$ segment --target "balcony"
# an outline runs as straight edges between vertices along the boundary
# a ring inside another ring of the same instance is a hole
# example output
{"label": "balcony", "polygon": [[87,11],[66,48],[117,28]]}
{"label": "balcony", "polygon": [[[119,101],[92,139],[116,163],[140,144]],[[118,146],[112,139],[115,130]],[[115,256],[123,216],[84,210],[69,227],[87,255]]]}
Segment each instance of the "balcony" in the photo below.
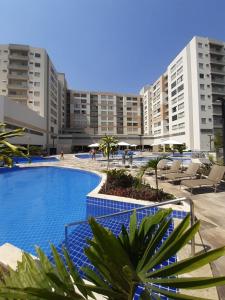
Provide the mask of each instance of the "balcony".
{"label": "balcony", "polygon": [[28,84],[27,83],[21,84],[12,83],[8,83],[8,89],[16,89],[14,90],[18,89],[20,90],[24,90],[28,89]]}
{"label": "balcony", "polygon": [[29,59],[28,55],[21,54],[17,53],[11,53],[9,56],[10,59],[15,59],[24,61],[28,61],[28,57]]}
{"label": "balcony", "polygon": [[28,73],[21,74],[14,72],[12,73],[8,73],[8,78],[11,79],[24,80],[28,80],[29,76],[28,78]]}
{"label": "balcony", "polygon": [[211,73],[216,74],[225,75],[225,72],[223,68],[216,68],[211,66]]}
{"label": "balcony", "polygon": [[212,64],[221,65],[225,65],[225,61],[222,59],[210,58],[210,63]]}
{"label": "balcony", "polygon": [[213,115],[217,116],[221,116],[222,114],[222,107],[221,106],[219,107],[217,106],[213,106]]}
{"label": "balcony", "polygon": [[24,70],[28,71],[28,65],[16,64],[10,64],[9,67],[9,69],[20,70]]}
{"label": "balcony", "polygon": [[28,98],[27,94],[10,94],[9,92],[8,97],[14,100],[27,100]]}
{"label": "balcony", "polygon": [[225,93],[225,89],[223,88],[216,87],[212,87],[212,92],[213,94],[224,95]]}

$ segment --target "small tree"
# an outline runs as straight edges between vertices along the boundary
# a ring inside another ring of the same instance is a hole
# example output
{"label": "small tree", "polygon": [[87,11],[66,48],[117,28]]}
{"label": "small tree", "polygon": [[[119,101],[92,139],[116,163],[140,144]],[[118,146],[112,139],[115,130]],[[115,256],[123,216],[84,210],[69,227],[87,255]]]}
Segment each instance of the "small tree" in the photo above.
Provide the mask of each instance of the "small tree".
{"label": "small tree", "polygon": [[156,189],[157,201],[158,199],[158,189],[159,191],[158,184],[158,163],[162,160],[164,159],[171,160],[171,159],[165,156],[161,156],[163,157],[158,157],[154,159],[149,160],[145,165],[141,167],[139,174],[139,176],[138,176],[140,179],[141,180],[144,175],[145,171],[149,169],[153,169],[155,173],[155,177]]}
{"label": "small tree", "polygon": [[219,150],[219,149],[223,147],[223,143],[222,136],[220,132],[216,132],[214,136],[214,140],[213,138],[214,143],[214,147],[217,153]]}
{"label": "small tree", "polygon": [[107,158],[107,171],[109,168],[109,161],[110,155],[115,149],[116,145],[118,142],[118,140],[113,136],[108,136],[106,135],[101,139],[99,149],[103,151],[103,153]]}
{"label": "small tree", "polygon": [[1,161],[5,162],[3,163],[11,167],[13,165],[13,161],[12,157],[15,156],[22,156],[27,158],[27,155],[26,155],[22,152],[27,150],[27,149],[23,147],[14,145],[9,142],[8,141],[9,138],[23,136],[24,134],[25,129],[23,128],[21,128],[9,131],[5,131],[6,124],[0,123],[0,161]]}
{"label": "small tree", "polygon": [[176,144],[178,145],[174,145],[173,148],[173,149],[178,151],[182,156],[183,152],[186,148],[185,144]]}

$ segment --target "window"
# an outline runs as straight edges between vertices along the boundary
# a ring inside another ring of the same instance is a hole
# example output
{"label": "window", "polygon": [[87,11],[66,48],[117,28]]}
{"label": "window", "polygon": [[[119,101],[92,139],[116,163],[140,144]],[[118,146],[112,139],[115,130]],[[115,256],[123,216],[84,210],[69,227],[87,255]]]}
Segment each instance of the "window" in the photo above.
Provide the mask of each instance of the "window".
{"label": "window", "polygon": [[211,109],[212,108],[210,104],[208,107],[208,109]]}
{"label": "window", "polygon": [[205,100],[205,95],[201,94],[200,97],[201,100]]}
{"label": "window", "polygon": [[39,53],[35,53],[35,57],[40,58],[41,56],[41,54]]}
{"label": "window", "polygon": [[171,85],[171,89],[173,89],[176,85],[176,81],[174,81]]}
{"label": "window", "polygon": [[178,97],[178,101],[182,100],[184,97],[184,93],[180,94]]}
{"label": "window", "polygon": [[207,85],[207,88],[210,88],[210,85]]}
{"label": "window", "polygon": [[206,118],[201,118],[201,122],[202,124],[206,124]]}
{"label": "window", "polygon": [[178,93],[184,89],[184,85],[183,84],[179,86],[177,90]]}
{"label": "window", "polygon": [[177,71],[177,75],[181,74],[183,70],[183,66],[181,66]]}
{"label": "window", "polygon": [[199,69],[203,69],[203,65],[204,67],[203,63],[199,63]]}
{"label": "window", "polygon": [[202,73],[200,73],[199,76],[201,79],[204,79],[204,74]]}
{"label": "window", "polygon": [[180,110],[184,108],[184,102],[178,105],[178,110]]}
{"label": "window", "polygon": [[198,48],[203,48],[203,44],[199,42],[198,44]]}
{"label": "window", "polygon": [[177,84],[183,81],[183,75],[181,75],[177,80]]}
{"label": "window", "polygon": [[178,120],[177,119],[177,115],[173,115],[175,116],[172,116],[172,121]]}
{"label": "window", "polygon": [[38,91],[34,91],[34,96],[38,97],[39,95],[40,97],[40,92]]}
{"label": "window", "polygon": [[206,89],[205,88],[204,84],[200,84],[200,89],[202,90]]}
{"label": "window", "polygon": [[40,77],[40,72],[36,72],[33,74],[37,77]]}
{"label": "window", "polygon": [[198,53],[198,57],[201,58],[203,58],[203,53]]}
{"label": "window", "polygon": [[40,87],[40,82],[34,82],[34,86],[36,87]]}
{"label": "window", "polygon": [[176,96],[177,91],[175,90],[171,92],[171,96],[172,98],[175,94]]}
{"label": "window", "polygon": [[210,118],[207,120],[210,122],[212,122],[212,119]]}
{"label": "window", "polygon": [[173,113],[177,111],[177,107],[176,106],[172,108],[172,111]]}
{"label": "window", "polygon": [[176,77],[176,73],[177,72],[173,73],[171,77],[171,81],[173,81]]}
{"label": "window", "polygon": [[40,63],[35,63],[35,67],[40,67]]}
{"label": "window", "polygon": [[201,105],[201,111],[205,111],[205,105]]}

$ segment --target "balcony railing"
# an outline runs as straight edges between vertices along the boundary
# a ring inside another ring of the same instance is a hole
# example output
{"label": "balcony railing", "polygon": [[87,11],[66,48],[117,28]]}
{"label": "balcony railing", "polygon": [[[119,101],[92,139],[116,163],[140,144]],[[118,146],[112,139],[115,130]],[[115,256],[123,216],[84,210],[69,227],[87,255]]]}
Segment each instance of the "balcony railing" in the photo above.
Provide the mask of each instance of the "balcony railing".
{"label": "balcony railing", "polygon": [[225,70],[224,72],[223,68],[215,68],[211,67],[211,73],[213,73],[225,75]]}
{"label": "balcony railing", "polygon": [[8,97],[16,99],[27,100],[28,97],[27,94],[8,94]]}
{"label": "balcony railing", "polygon": [[219,60],[212,58],[211,57],[210,62],[213,64],[225,65],[225,61],[223,59]]}
{"label": "balcony railing", "polygon": [[225,94],[225,89],[221,88],[218,88],[212,87],[212,92],[218,94]]}
{"label": "balcony railing", "polygon": [[23,74],[15,73],[9,73],[8,76],[8,78],[13,79],[24,80],[28,79],[28,74],[27,73]]}
{"label": "balcony railing", "polygon": [[26,84],[21,84],[9,83],[8,86],[9,89],[27,89],[28,87],[28,85]]}
{"label": "balcony railing", "polygon": [[13,64],[10,64],[9,67],[11,69],[24,70],[28,70],[28,65]]}
{"label": "balcony railing", "polygon": [[29,55],[25,55],[13,53],[14,54],[10,54],[9,57],[10,59],[14,59],[23,60],[27,61],[29,57],[27,56]]}

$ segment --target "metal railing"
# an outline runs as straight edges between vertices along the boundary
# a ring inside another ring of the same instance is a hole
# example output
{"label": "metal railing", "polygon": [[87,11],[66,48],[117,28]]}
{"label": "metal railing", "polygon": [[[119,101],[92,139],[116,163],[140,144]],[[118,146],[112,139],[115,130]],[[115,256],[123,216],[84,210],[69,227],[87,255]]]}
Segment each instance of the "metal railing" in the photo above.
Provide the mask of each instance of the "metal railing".
{"label": "metal railing", "polygon": [[[146,206],[142,206],[137,208],[132,209],[118,212],[111,214],[100,216],[95,217],[96,220],[99,220],[107,218],[115,217],[121,215],[128,214],[126,213],[131,213],[134,211],[140,211],[144,209],[146,209],[160,207],[170,204],[176,204],[182,202],[188,202],[190,207],[190,218],[191,226],[193,226],[195,222],[194,205],[194,204],[191,198],[187,198],[183,197],[184,198],[181,198],[165,201],[161,203],[154,204]],[[66,224],[65,227],[65,245],[67,249],[69,249],[68,244],[68,231],[69,227],[71,227],[83,224],[88,224],[88,220],[82,220],[84,221],[79,221]],[[195,254],[195,240],[194,236],[191,242],[191,255],[194,256]]]}

